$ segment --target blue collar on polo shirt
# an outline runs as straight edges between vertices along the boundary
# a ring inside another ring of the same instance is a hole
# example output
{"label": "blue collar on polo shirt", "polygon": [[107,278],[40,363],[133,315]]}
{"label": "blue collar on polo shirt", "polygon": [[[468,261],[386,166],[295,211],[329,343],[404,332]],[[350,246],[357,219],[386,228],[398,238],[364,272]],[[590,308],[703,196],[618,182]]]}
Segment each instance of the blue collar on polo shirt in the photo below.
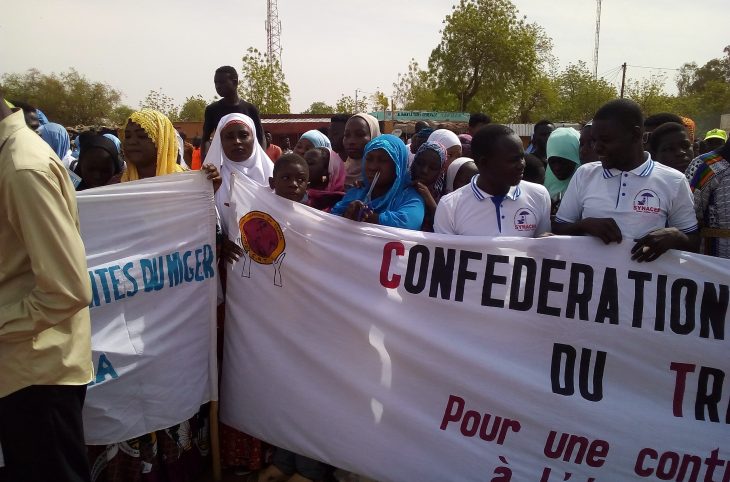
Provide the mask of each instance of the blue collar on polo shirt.
{"label": "blue collar on polo shirt", "polygon": [[[488,197],[496,197],[491,195],[480,189],[477,185],[479,174],[475,174],[471,179],[470,184],[472,191],[477,200],[482,201]],[[500,200],[506,198],[511,200],[515,200],[521,195],[521,190],[518,183],[518,185],[510,187],[510,188],[506,195],[500,196],[495,196],[500,198]]]}
{"label": "blue collar on polo shirt", "polygon": [[509,191],[504,195],[494,196],[496,195],[491,195],[480,189],[477,185],[479,174],[475,174],[471,179],[470,184],[473,194],[478,201],[482,201],[488,198],[491,199],[495,207],[497,224],[500,233],[502,232],[501,213],[501,205],[504,199],[516,200],[521,195],[521,190],[518,185],[510,187]]}
{"label": "blue collar on polo shirt", "polygon": [[[653,170],[656,162],[652,160],[650,154],[647,152],[645,152],[645,161],[640,165],[634,169],[630,171],[625,171],[636,175],[640,177],[646,177],[650,175]],[[619,175],[623,172],[617,169],[607,169],[603,168],[603,178],[608,179]]]}

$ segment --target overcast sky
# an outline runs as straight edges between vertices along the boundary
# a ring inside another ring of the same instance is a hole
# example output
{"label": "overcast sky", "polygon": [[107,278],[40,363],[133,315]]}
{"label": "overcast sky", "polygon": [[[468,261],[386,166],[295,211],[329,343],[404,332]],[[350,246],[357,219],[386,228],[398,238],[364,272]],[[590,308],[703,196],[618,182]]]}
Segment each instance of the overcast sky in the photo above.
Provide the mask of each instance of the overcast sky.
{"label": "overcast sky", "polygon": [[[187,96],[198,94],[209,100],[214,96],[213,73],[218,66],[228,64],[240,69],[241,58],[249,46],[266,49],[266,0],[4,0],[0,20],[0,74],[37,68],[43,72],[62,71],[72,67],[93,80],[103,81],[124,92],[123,102],[135,108],[151,89],[160,89],[181,104]],[[282,62],[291,93],[292,112],[300,112],[317,100],[333,105],[342,93],[353,96],[356,88],[371,93],[380,87],[389,97],[398,72],[405,72],[411,57],[424,66],[432,49],[439,43],[441,21],[456,2],[449,0],[278,0],[282,30]],[[599,74],[606,73],[609,81],[620,82],[617,67],[625,61],[628,65],[677,68],[687,61],[703,62],[723,55],[722,50],[728,43],[729,0],[603,0],[601,27]],[[541,25],[554,42],[553,53],[562,66],[582,60],[592,66],[595,26],[595,0],[513,0],[522,15]],[[655,71],[629,67],[629,78],[641,78]],[[676,71],[663,71],[671,88]]]}

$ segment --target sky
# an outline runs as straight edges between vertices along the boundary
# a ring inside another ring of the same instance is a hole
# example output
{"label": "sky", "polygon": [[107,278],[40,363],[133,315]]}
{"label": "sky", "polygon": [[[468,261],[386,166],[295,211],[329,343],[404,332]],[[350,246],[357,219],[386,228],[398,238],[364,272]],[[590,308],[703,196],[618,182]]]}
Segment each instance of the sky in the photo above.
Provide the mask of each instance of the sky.
{"label": "sky", "polygon": [[[242,57],[248,47],[266,50],[266,0],[116,0],[4,0],[0,25],[0,75],[36,68],[45,73],[65,71],[73,67],[92,81],[102,81],[123,92],[122,102],[136,109],[150,90],[160,90],[181,105],[186,97],[199,94],[208,100],[214,98],[213,73],[220,65],[231,65],[240,70]],[[457,1],[447,0],[278,0],[281,25],[282,63],[291,94],[292,113],[299,113],[318,100],[333,105],[342,94],[354,96],[356,89],[370,94],[380,88],[389,97],[399,73],[405,73],[411,57],[425,67],[431,50],[439,44],[442,21]],[[628,79],[641,79],[653,73],[665,74],[667,90],[673,90],[676,71],[633,67],[678,68],[689,60],[700,64],[723,55],[722,49],[730,43],[726,24],[730,14],[726,0],[603,0],[598,73],[611,82],[620,83],[619,65],[628,63]],[[553,53],[561,67],[583,60],[592,68],[594,44],[596,4],[594,0],[512,0],[522,15],[542,26],[553,41]]]}

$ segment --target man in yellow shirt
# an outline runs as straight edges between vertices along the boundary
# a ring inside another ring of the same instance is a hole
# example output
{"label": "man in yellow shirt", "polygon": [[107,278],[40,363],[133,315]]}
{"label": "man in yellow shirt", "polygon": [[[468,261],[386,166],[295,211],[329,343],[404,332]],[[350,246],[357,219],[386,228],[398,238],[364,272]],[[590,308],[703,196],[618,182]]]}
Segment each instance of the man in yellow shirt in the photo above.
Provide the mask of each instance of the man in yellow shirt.
{"label": "man in yellow shirt", "polygon": [[8,481],[90,481],[81,414],[87,384],[91,381],[93,373],[91,358],[89,305],[91,293],[84,248],[80,235],[75,192],[65,167],[46,143],[26,126],[22,110],[13,114],[0,92],[0,440],[5,466],[0,472]]}

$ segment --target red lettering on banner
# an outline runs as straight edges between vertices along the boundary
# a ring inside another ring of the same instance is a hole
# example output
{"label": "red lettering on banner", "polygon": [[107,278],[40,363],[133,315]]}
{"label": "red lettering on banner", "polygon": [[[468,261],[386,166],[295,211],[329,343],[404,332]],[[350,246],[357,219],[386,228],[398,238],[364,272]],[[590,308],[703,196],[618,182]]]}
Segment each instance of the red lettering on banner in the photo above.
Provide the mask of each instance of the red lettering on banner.
{"label": "red lettering on banner", "polygon": [[383,255],[380,273],[380,281],[381,285],[387,288],[396,288],[400,285],[401,276],[397,274],[393,274],[389,279],[389,272],[393,254],[397,256],[403,256],[405,253],[405,246],[400,242],[387,242],[383,249]]}
{"label": "red lettering on banner", "polygon": [[[721,406],[725,376],[725,371],[716,368],[701,366],[699,372],[696,377],[697,381],[697,388],[695,394],[695,419],[705,421],[730,424],[730,401],[728,401],[724,414]],[[696,365],[672,362],[669,369],[676,372],[675,385],[673,400],[673,413],[675,417],[683,417],[682,409],[686,391],[687,375],[695,372]]]}
{"label": "red lettering on banner", "polygon": [[673,403],[673,413],[675,417],[682,417],[682,408],[686,382],[687,373],[691,373],[695,371],[696,365],[683,363],[672,362],[670,365],[670,370],[677,372],[676,376]]}
{"label": "red lettering on banner", "polygon": [[[651,448],[643,448],[638,454],[634,470],[635,474],[643,478],[655,476],[660,480],[683,482],[697,482],[701,480],[707,481],[730,482],[730,462],[719,458],[719,448],[712,451],[709,457],[703,459],[700,455],[690,454],[682,454],[672,451],[668,451],[661,453]],[[721,479],[715,479],[715,469],[725,466]],[[701,478],[703,466],[705,476]]]}
{"label": "red lettering on banner", "polygon": [[550,431],[545,444],[544,453],[547,457],[554,459],[562,458],[563,461],[567,462],[571,461],[576,464],[582,464],[584,460],[587,465],[594,468],[601,467],[604,463],[609,450],[609,446],[608,442],[600,439],[596,439],[589,442],[589,438],[568,433],[561,433],[557,446],[555,446],[556,431]]}
{"label": "red lettering on banner", "polygon": [[481,439],[489,442],[496,441],[497,444],[503,444],[510,430],[516,433],[520,431],[521,425],[519,421],[492,415],[488,413],[481,414],[473,410],[468,410],[464,413],[466,403],[464,399],[454,395],[450,395],[445,409],[440,427],[442,431],[446,429],[450,422],[460,422],[460,431],[463,436],[468,437],[473,437],[478,433]]}

